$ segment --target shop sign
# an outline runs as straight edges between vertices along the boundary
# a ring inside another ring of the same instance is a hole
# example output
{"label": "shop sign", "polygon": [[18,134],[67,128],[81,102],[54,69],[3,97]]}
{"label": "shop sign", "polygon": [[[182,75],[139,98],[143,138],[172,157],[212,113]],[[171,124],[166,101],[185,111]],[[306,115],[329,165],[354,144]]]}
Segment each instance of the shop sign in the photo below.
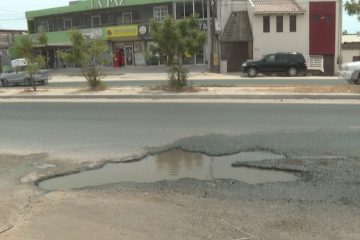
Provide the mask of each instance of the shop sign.
{"label": "shop sign", "polygon": [[138,38],[139,33],[138,30],[138,25],[124,25],[126,26],[121,26],[106,28],[107,39],[111,40],[122,39],[134,39]]}
{"label": "shop sign", "polygon": [[92,0],[92,8],[105,8],[121,6],[124,4],[124,0]]}
{"label": "shop sign", "polygon": [[102,29],[100,28],[97,28],[93,29],[84,29],[79,31],[81,32],[83,37],[87,39],[101,39],[103,35],[102,33]]}

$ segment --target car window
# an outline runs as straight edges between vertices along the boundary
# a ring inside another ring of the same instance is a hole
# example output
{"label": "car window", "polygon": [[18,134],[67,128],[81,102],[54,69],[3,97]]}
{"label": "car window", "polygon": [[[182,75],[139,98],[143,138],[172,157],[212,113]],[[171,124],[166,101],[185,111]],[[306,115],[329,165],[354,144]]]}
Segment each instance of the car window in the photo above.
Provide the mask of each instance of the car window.
{"label": "car window", "polygon": [[286,54],[277,54],[276,57],[276,61],[279,62],[287,62],[288,60],[288,58]]}
{"label": "car window", "polygon": [[266,61],[264,62],[269,62],[270,63],[275,62],[275,55],[271,54],[273,55],[267,55],[264,60]]}
{"label": "car window", "polygon": [[305,59],[302,54],[295,54],[294,56],[293,54],[293,59],[298,62],[305,62]]}

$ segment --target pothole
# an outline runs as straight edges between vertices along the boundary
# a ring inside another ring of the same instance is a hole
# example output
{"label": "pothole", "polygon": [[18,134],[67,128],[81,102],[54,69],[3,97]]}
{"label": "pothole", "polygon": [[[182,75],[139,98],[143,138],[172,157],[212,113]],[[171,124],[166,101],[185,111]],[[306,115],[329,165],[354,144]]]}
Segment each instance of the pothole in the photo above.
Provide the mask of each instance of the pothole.
{"label": "pothole", "polygon": [[255,161],[284,159],[284,156],[275,154],[268,152],[246,152],[232,155],[222,156],[209,156],[199,153],[193,153],[180,150],[171,150],[169,151],[149,156],[140,161],[119,163],[110,163],[101,168],[45,180],[39,183],[40,188],[46,190],[52,190],[81,188],[113,183],[126,182],[156,182],[162,180],[176,180],[182,178],[192,178],[202,180],[227,179],[233,179],[251,184],[255,184],[275,182],[282,182],[297,181],[297,175],[284,171],[256,169],[244,167],[232,167],[231,163],[241,161]]}

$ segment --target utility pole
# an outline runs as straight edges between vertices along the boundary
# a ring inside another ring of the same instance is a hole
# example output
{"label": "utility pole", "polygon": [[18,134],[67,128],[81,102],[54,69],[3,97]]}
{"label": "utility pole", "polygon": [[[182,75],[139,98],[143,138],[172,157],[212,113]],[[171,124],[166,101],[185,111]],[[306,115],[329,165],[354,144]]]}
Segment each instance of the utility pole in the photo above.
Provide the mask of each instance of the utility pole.
{"label": "utility pole", "polygon": [[213,0],[208,0],[207,3],[207,24],[208,42],[208,61],[209,71],[212,72],[213,72],[213,50],[212,31],[212,27],[210,19],[210,11],[211,1]]}
{"label": "utility pole", "polygon": [[211,43],[212,61],[212,72],[219,72],[219,60],[218,47],[217,45],[218,43],[215,36],[216,32],[215,11],[216,13],[215,4],[215,0],[211,0],[211,9],[212,13],[211,24],[211,39],[212,39]]}
{"label": "utility pole", "polygon": [[342,59],[342,24],[343,13],[342,15],[343,7],[343,1],[341,0],[339,0],[338,13],[339,16],[338,17],[338,52],[337,62],[338,64],[338,71],[342,70],[341,69]]}

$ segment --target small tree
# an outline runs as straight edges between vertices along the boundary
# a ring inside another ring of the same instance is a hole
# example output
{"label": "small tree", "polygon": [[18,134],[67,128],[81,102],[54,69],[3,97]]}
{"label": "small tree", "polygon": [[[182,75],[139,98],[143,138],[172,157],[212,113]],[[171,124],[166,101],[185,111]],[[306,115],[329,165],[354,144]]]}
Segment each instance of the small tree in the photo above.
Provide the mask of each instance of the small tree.
{"label": "small tree", "polygon": [[[11,56],[14,58],[25,58],[27,62],[26,69],[25,67],[25,71],[29,76],[29,80],[32,87],[34,91],[38,91],[37,90],[35,82],[35,75],[41,68],[45,66],[45,61],[43,56],[35,54],[35,44],[33,43],[33,39],[32,39],[28,36],[21,36],[18,41],[14,42],[10,50]],[[38,36],[37,37],[36,41],[39,41]]]}
{"label": "small tree", "polygon": [[166,56],[166,64],[170,67],[169,72],[169,86],[177,89],[181,89],[187,85],[188,74],[187,70],[183,66],[183,56],[192,56],[200,51],[206,39],[206,33],[201,31],[199,27],[199,23],[197,17],[191,17],[178,21],[168,16],[163,22],[157,22],[153,20],[151,22],[151,34],[153,41],[158,45],[149,47],[152,54],[157,54],[161,56]]}
{"label": "small tree", "polygon": [[88,84],[91,89],[98,89],[104,86],[100,79],[104,76],[102,69],[103,65],[107,63],[107,59],[104,53],[109,49],[105,42],[100,39],[95,39],[91,40],[83,38],[82,33],[78,30],[70,30],[69,33],[70,39],[72,43],[72,48],[68,51],[63,51],[58,53],[60,57],[64,62],[74,64],[78,67],[81,67],[81,72],[87,81]]}

